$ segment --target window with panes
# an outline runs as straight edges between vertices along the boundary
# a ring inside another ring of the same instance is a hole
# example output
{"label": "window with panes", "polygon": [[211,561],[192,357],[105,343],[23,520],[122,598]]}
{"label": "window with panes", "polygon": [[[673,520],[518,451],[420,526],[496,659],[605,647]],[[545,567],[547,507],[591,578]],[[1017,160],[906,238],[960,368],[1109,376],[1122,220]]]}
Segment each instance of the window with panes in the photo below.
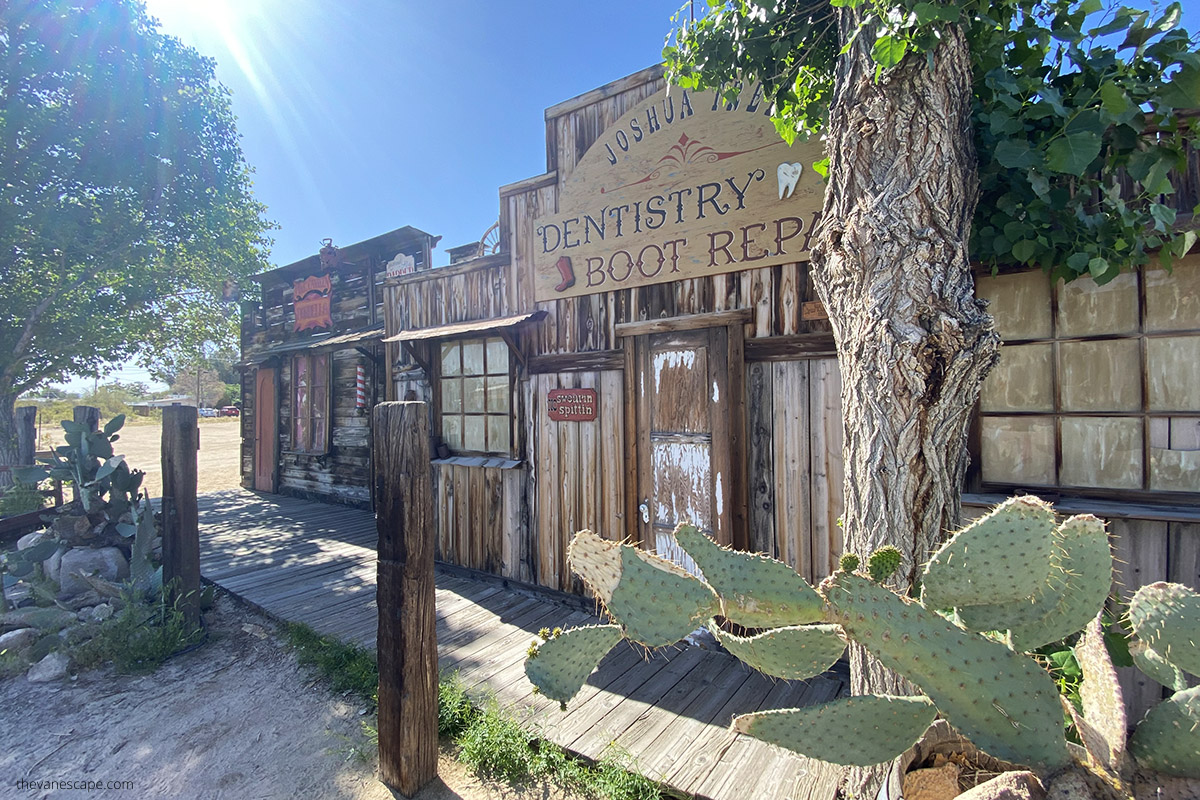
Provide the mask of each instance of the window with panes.
{"label": "window with panes", "polygon": [[329,451],[330,376],[329,353],[294,356],[292,363],[293,396],[292,413],[292,451],[314,454],[323,454]]}
{"label": "window with panes", "polygon": [[1040,271],[980,278],[977,294],[986,298],[1004,341],[1000,362],[986,380],[980,397],[979,454],[982,488],[1054,488],[1083,495],[1118,496],[1200,492],[1200,260],[1193,258],[1176,265],[1172,274],[1158,268],[1126,273],[1100,286],[1087,277],[1068,284],[1054,283]]}
{"label": "window with panes", "polygon": [[439,387],[440,430],[443,442],[455,453],[466,453],[506,455],[511,453],[512,427],[509,354],[507,346],[501,337],[471,340],[453,340],[440,342]]}

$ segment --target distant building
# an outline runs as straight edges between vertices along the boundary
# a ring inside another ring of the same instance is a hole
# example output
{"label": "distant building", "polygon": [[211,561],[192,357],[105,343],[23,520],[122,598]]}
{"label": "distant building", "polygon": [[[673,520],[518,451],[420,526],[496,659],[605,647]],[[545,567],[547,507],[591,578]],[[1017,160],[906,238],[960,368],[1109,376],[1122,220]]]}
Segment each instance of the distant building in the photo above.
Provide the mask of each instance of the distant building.
{"label": "distant building", "polygon": [[142,401],[130,404],[135,414],[142,416],[148,416],[153,409],[159,409],[170,406],[181,405],[191,406],[196,404],[192,395],[173,395],[164,398]]}

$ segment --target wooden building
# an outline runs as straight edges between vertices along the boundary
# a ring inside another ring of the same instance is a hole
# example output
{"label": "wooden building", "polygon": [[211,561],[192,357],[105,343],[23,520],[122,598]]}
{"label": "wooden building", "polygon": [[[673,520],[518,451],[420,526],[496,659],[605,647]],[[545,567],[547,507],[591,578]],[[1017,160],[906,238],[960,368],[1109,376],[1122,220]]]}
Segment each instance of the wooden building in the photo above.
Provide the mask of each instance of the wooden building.
{"label": "wooden building", "polygon": [[[692,519],[722,543],[772,554],[815,582],[835,568],[841,548],[842,487],[840,381],[832,335],[808,272],[809,236],[818,219],[824,183],[811,170],[816,144],[785,145],[776,135],[760,92],[745,86],[734,101],[667,86],[654,67],[546,109],[546,173],[500,188],[499,252],[386,282],[389,399],[427,399],[439,454],[433,465],[440,559],[557,589],[579,591],[566,562],[567,542],[580,528],[662,549],[676,521]],[[977,508],[1020,490],[1058,499],[1063,510],[1091,510],[1111,519],[1128,586],[1166,578],[1200,586],[1200,260],[1191,255],[1169,278],[1158,269],[1129,274],[1101,288],[1085,280],[1055,288],[1040,271],[980,278],[979,293],[989,299],[1009,345],[984,391],[973,441],[975,467],[966,503]],[[1196,202],[1194,179],[1176,197],[1188,212]]]}
{"label": "wooden building", "polygon": [[404,227],[339,250],[328,240],[320,253],[254,277],[261,298],[243,303],[242,330],[242,484],[247,488],[369,507],[372,486],[370,408],[385,398],[387,369],[381,344],[387,312],[382,286],[388,274],[408,274],[427,269],[437,238],[411,227]]}

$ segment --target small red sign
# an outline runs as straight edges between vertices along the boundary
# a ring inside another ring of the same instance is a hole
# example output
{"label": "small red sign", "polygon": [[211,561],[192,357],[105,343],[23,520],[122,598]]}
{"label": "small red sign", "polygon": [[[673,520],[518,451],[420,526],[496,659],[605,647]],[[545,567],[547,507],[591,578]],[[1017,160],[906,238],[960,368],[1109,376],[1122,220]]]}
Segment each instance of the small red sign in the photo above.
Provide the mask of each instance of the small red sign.
{"label": "small red sign", "polygon": [[293,299],[295,319],[294,332],[300,332],[310,328],[327,328],[331,326],[331,301],[332,287],[330,274],[318,276],[311,276],[302,280],[296,280],[293,284]]}
{"label": "small red sign", "polygon": [[597,394],[594,389],[582,388],[580,389],[562,389],[550,390],[547,395],[549,419],[557,421],[591,421],[597,418]]}

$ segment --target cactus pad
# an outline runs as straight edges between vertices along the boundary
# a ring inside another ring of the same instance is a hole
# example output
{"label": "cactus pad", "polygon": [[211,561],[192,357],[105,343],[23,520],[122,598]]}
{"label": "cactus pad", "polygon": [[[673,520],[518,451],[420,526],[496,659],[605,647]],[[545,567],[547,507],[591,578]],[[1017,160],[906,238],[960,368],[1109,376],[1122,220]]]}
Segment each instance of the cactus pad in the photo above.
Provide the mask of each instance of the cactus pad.
{"label": "cactus pad", "polygon": [[1139,588],[1129,603],[1129,617],[1134,633],[1165,660],[1188,673],[1200,676],[1200,595],[1184,586],[1176,583],[1157,582]]}
{"label": "cactus pad", "polygon": [[621,631],[617,625],[600,625],[571,629],[559,634],[532,648],[525,664],[526,675],[542,694],[565,705],[582,687],[587,678],[603,658],[621,638]]}
{"label": "cactus pad", "polygon": [[1136,667],[1143,673],[1157,682],[1175,691],[1180,691],[1187,688],[1187,680],[1182,671],[1150,647],[1142,639],[1132,638],[1129,643],[1130,654]]}
{"label": "cactus pad", "polygon": [[872,553],[868,559],[868,573],[873,581],[882,583],[892,576],[900,567],[903,559],[901,552],[895,546],[887,545]]}
{"label": "cactus pad", "polygon": [[1029,651],[1079,632],[1100,612],[1111,590],[1113,578],[1111,550],[1103,521],[1091,515],[1078,515],[1064,521],[1056,533],[1057,546],[1049,588],[1049,597],[1057,597],[1053,611],[1031,624],[1010,626],[1011,643],[1015,650]]}
{"label": "cactus pad", "polygon": [[1150,710],[1135,731],[1129,742],[1129,751],[1141,766],[1169,775],[1200,779],[1200,686],[1174,694]]}
{"label": "cactus pad", "polygon": [[745,638],[732,635],[710,624],[710,630],[731,654],[760,672],[772,676],[790,680],[802,680],[821,674],[832,666],[844,652],[846,644],[839,634],[839,626],[831,625],[794,626],[773,629],[752,637]]}
{"label": "cactus pad", "polygon": [[734,551],[723,548],[691,525],[683,524],[676,529],[675,536],[680,545],[693,559],[703,572],[704,578],[720,598],[722,615],[738,624],[750,628],[779,627],[820,621],[822,617],[823,601],[813,588],[788,565],[762,555]]}
{"label": "cactus pad", "polygon": [[1014,601],[1033,596],[1049,577],[1054,517],[1052,507],[1032,495],[1009,499],[958,532],[937,551],[926,566],[922,577],[923,601],[929,608],[947,608]]}
{"label": "cactus pad", "polygon": [[715,613],[719,605],[717,596],[709,586],[673,563],[628,545],[607,541],[588,530],[577,533],[568,552],[571,566],[603,604],[610,615],[622,628],[625,636],[648,647],[659,647],[675,643],[695,630],[703,620]]}
{"label": "cactus pad", "polygon": [[733,730],[815,759],[844,765],[867,766],[888,761],[900,755],[918,740],[935,718],[938,709],[925,697],[896,697],[880,695],[866,695],[845,698],[814,707],[768,711],[738,716],[733,721]]}
{"label": "cactus pad", "polygon": [[899,597],[863,576],[837,572],[821,585],[830,608],[829,621],[840,624],[852,638],[865,646],[885,665],[915,683],[928,695],[951,723],[980,748],[1001,759],[1037,767],[1054,768],[1069,763],[1056,687],[1049,675],[1032,660],[998,643],[963,630],[928,609]]}
{"label": "cactus pad", "polygon": [[1080,693],[1083,710],[1083,724],[1076,725],[1090,755],[1111,774],[1120,775],[1125,759],[1126,715],[1122,691],[1104,640],[1100,617],[1096,616],[1087,626],[1074,651],[1083,674]]}

